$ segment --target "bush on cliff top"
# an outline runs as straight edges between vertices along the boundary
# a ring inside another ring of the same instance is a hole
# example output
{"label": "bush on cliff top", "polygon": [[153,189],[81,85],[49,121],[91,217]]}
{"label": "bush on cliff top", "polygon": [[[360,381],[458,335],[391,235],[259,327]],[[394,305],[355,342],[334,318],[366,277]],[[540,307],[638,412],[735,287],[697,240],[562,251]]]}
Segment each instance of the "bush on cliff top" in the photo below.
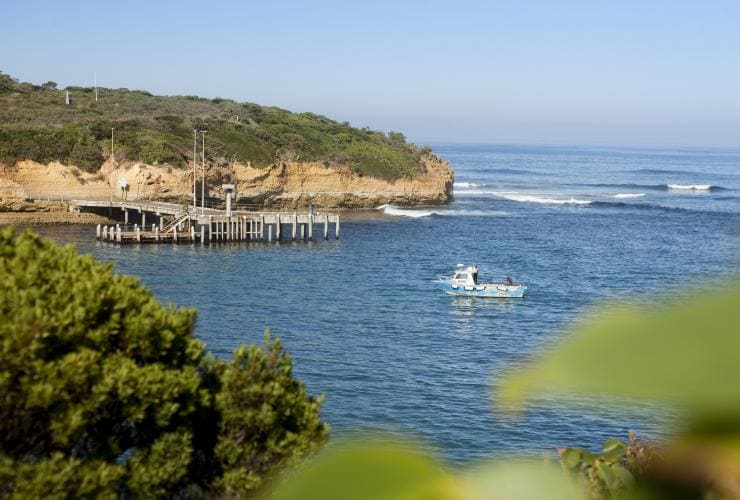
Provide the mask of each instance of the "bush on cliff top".
{"label": "bush on cliff top", "polygon": [[144,91],[98,88],[99,100],[95,101],[94,88],[68,87],[72,98],[71,106],[65,105],[65,92],[46,85],[20,83],[0,72],[0,162],[10,164],[27,159],[43,162],[58,160],[92,171],[110,156],[110,130],[115,127],[114,150],[116,158],[183,166],[192,160],[194,128],[207,129],[206,144],[207,160],[250,162],[259,168],[283,160],[313,161],[347,164],[357,172],[389,179],[413,175],[420,171],[423,157],[430,153],[406,142],[404,134],[393,132],[388,135],[367,129],[358,129],[312,113],[294,113],[281,109],[223,99],[207,99],[190,96],[156,96]]}
{"label": "bush on cliff top", "polygon": [[29,232],[17,236],[11,228],[0,233],[0,496],[32,497],[53,496],[150,497],[196,495],[215,490],[232,496],[257,489],[273,472],[323,445],[329,429],[319,420],[320,399],[308,395],[304,384],[293,377],[290,359],[277,339],[265,338],[265,347],[239,348],[230,364],[205,356],[203,344],[193,336],[196,311],[163,306],[137,279],[114,274],[111,264],[100,264],[88,256],[80,256],[70,247],[61,248]]}

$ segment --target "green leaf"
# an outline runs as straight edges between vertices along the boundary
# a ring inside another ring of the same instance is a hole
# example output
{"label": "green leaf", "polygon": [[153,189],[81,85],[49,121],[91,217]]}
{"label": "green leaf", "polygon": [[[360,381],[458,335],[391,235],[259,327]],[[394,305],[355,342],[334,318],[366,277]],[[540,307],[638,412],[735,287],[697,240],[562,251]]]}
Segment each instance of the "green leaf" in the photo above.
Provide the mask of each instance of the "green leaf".
{"label": "green leaf", "polygon": [[507,408],[517,408],[524,401],[545,393],[590,394],[592,401],[615,396],[672,403],[697,415],[726,415],[740,416],[740,400],[737,389],[740,378],[740,365],[737,361],[737,354],[740,350],[740,282],[734,281],[727,286],[701,287],[686,287],[690,291],[668,301],[656,310],[632,307],[613,307],[603,310],[597,318],[578,328],[564,341],[548,351],[548,355],[509,375],[500,386],[499,399]]}

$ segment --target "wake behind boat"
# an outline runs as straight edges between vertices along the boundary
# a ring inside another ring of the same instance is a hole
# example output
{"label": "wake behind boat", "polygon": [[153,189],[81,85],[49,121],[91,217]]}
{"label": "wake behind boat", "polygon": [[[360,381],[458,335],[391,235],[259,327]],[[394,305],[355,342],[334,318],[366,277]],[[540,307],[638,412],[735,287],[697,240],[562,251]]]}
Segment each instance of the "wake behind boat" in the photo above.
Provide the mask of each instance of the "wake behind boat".
{"label": "wake behind boat", "polygon": [[479,268],[475,265],[471,266],[465,266],[462,264],[458,264],[451,277],[439,276],[437,281],[438,287],[450,295],[469,296],[500,298],[522,298],[527,288],[523,283],[516,284],[509,278],[503,283],[478,283]]}

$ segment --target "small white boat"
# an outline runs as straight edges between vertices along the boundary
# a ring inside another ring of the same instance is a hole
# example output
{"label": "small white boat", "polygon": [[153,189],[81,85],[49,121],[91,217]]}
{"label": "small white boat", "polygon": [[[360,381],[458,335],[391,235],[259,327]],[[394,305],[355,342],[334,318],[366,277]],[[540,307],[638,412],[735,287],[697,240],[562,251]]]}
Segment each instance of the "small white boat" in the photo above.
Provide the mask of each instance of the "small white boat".
{"label": "small white boat", "polygon": [[505,283],[478,283],[479,268],[475,265],[469,266],[458,264],[451,277],[439,276],[437,281],[438,287],[450,295],[483,297],[502,298],[522,298],[527,288],[523,283],[513,283],[509,277]]}

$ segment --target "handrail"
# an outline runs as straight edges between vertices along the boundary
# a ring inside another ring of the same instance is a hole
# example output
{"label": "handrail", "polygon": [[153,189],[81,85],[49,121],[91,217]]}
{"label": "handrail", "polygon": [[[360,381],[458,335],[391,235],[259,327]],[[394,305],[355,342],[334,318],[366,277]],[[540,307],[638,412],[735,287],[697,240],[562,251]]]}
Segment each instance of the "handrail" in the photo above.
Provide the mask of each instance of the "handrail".
{"label": "handrail", "polygon": [[190,214],[186,214],[178,218],[176,218],[171,222],[164,226],[161,232],[165,233],[169,232],[179,224],[185,221],[190,219]]}

